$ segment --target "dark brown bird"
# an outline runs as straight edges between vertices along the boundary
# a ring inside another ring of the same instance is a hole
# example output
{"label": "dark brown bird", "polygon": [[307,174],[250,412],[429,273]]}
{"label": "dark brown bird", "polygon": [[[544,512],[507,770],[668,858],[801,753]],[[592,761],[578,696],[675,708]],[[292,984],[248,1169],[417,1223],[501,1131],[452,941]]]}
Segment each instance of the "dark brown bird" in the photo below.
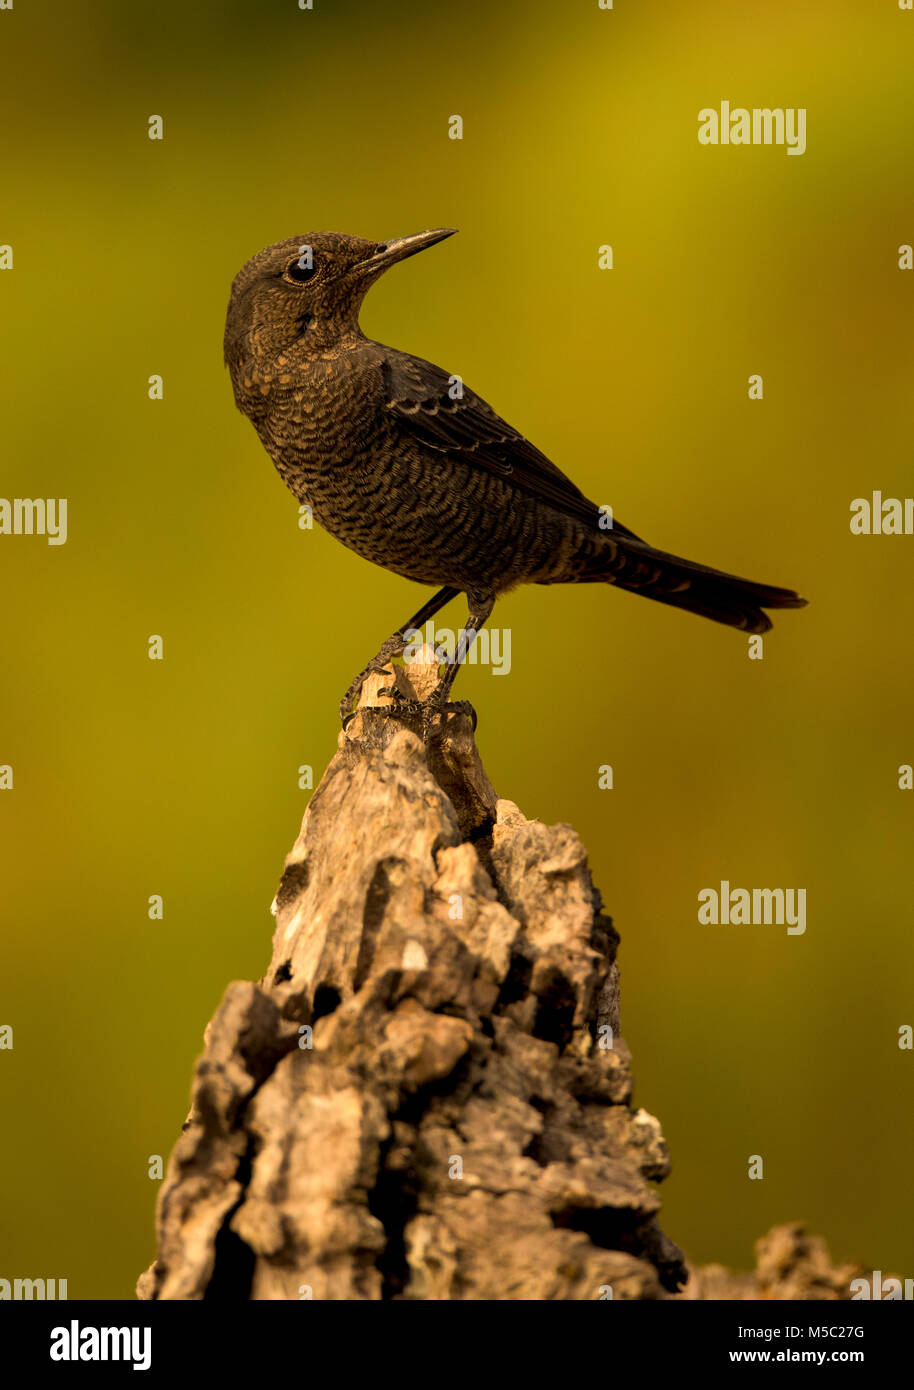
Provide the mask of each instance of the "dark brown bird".
{"label": "dark brown bird", "polygon": [[408,631],[418,629],[460,591],[468,595],[469,617],[456,654],[424,719],[440,708],[470,708],[447,704],[451,684],[477,630],[489,619],[496,598],[521,582],[541,584],[605,582],[754,634],[771,628],[764,608],[797,608],[806,602],[794,592],[738,578],[654,548],[605,515],[558,468],[461,381],[435,365],[365,338],[358,325],[360,305],[368,289],[389,266],[453,234],[442,228],[383,243],[332,233],[315,233],[279,242],[258,252],[234,278],[223,342],[237,406],[249,418],[287,485],[326,530],[365,558],[417,582],[443,587],[389,639],[344,695],[340,712],[344,720],[365,678],[404,650]]}

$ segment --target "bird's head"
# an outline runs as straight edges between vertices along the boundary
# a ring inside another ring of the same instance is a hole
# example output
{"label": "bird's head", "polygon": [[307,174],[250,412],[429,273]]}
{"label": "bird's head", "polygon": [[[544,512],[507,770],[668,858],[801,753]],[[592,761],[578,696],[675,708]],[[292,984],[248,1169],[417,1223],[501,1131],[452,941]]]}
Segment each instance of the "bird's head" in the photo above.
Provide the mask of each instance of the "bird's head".
{"label": "bird's head", "polygon": [[450,236],[455,229],[440,228],[380,243],[348,235],[324,232],[294,237],[264,248],[251,258],[234,279],[228,308],[224,343],[225,358],[230,367],[248,356],[271,358],[301,339],[306,346],[331,347],[358,331],[358,312],[368,288],[392,265]]}

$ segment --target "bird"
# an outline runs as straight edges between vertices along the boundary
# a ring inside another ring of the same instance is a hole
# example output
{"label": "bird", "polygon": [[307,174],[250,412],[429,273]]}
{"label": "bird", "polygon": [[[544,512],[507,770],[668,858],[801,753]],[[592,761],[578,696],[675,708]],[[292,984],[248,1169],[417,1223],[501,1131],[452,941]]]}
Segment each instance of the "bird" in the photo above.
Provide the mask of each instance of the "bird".
{"label": "bird", "polygon": [[[807,602],[793,590],[757,583],[680,557],[648,544],[584,494],[561,469],[454,374],[424,360],[364,336],[358,318],[366,292],[390,267],[448,238],[457,229],[442,227],[383,242],[327,231],[288,238],[257,251],[233,279],[226,319],[223,349],[237,407],[247,417],[286,485],[322,527],[357,554],[407,579],[437,587],[437,592],[387,639],[345,692],[339,710],[345,726],[366,678],[403,653],[410,638],[450,600],[464,593],[469,612],[450,664],[420,713],[427,736],[437,715],[453,711],[477,716],[467,701],[450,701],[452,684],[478,630],[489,620],[496,600],[519,584],[605,583],[755,635],[772,627],[766,609],[797,609]],[[416,714],[415,702],[399,699],[404,715]]]}

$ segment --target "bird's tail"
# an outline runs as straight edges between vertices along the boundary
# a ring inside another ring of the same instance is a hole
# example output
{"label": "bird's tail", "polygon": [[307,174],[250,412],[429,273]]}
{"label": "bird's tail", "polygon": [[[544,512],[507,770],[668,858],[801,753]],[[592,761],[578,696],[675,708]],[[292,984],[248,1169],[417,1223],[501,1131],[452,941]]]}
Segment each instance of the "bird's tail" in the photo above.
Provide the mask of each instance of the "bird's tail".
{"label": "bird's tail", "polygon": [[764,633],[772,627],[771,621],[764,609],[802,608],[807,601],[794,591],[751,581],[657,550],[633,536],[615,535],[615,547],[608,547],[592,571],[581,577],[611,583],[659,602],[694,613],[753,634]]}

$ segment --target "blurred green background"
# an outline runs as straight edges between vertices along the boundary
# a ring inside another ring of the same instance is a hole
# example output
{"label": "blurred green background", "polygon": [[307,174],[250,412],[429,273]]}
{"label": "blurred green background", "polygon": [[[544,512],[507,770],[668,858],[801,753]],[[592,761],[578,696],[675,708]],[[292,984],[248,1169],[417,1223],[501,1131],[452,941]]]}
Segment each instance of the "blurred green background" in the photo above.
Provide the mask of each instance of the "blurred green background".
{"label": "blurred green background", "polygon": [[[283,237],[329,228],[380,239],[451,224],[461,235],[391,272],[366,301],[364,331],[457,372],[628,526],[665,548],[807,594],[810,608],[780,617],[758,663],[739,633],[599,587],[520,590],[495,609],[514,639],[510,677],[472,667],[457,688],[480,709],[480,743],[493,783],[532,817],[575,824],[622,938],[624,1032],[634,1052],[638,1102],[661,1117],[675,1169],[662,1191],[664,1227],[694,1260],[749,1266],[753,1240],[775,1222],[801,1218],[829,1239],[833,1254],[914,1275],[914,1220],[905,1160],[914,1139],[910,1053],[897,1049],[897,1027],[913,1022],[912,793],[897,789],[897,765],[914,760],[912,537],[852,537],[848,504],[858,495],[911,493],[913,275],[897,269],[897,246],[914,239],[913,17],[888,0],[800,0],[763,7],[729,0],[503,4],[283,3],[23,4],[0,14],[1,242],[14,246],[15,269],[0,274],[2,495],[69,498],[68,544],[0,536],[3,606],[0,762],[14,765],[15,790],[2,793],[2,1022],[15,1026],[15,1050],[0,1053],[0,1277],[68,1277],[70,1297],[128,1297],[154,1250],[149,1154],[168,1155],[180,1129],[203,1028],[230,979],[259,977],[269,958],[272,895],[307,802],[296,769],[310,762],[318,779],[336,746],[338,697],[351,677],[426,592],[367,564],[319,531],[299,531],[296,504],[233,403],[220,349],[230,279],[254,250]],[[697,925],[697,892],[720,883],[808,889],[808,932]],[[701,147],[696,113],[720,104],[808,108],[808,150]],[[765,1157],[765,1181],[747,1180],[749,1154]],[[164,142],[147,139],[148,115],[164,116]],[[146,659],[151,633],[164,636],[165,661]],[[749,374],[763,374],[765,401],[748,400]],[[600,244],[614,246],[615,270],[596,268]],[[597,789],[602,763],[614,765],[615,790]],[[164,375],[164,400],[147,399],[151,374]],[[163,921],[146,917],[152,893],[164,895]],[[463,142],[447,139],[450,115],[463,115]]]}

